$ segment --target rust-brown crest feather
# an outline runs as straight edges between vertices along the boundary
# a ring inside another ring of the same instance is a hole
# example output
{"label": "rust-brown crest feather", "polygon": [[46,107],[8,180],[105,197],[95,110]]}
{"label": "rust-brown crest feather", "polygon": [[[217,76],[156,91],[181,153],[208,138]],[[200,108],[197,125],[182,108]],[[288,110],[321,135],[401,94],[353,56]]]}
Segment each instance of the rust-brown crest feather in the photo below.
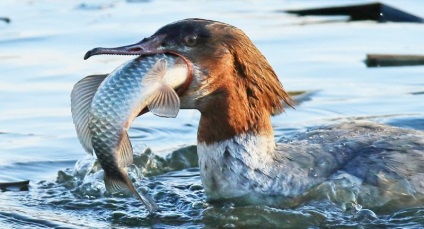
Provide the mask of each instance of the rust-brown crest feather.
{"label": "rust-brown crest feather", "polygon": [[284,103],[293,107],[293,101],[285,91],[278,79],[274,71],[266,59],[243,32],[237,28],[223,23],[216,22],[209,25],[216,38],[210,43],[215,45],[215,49],[214,58],[204,60],[205,67],[209,65],[208,90],[211,93],[203,99],[199,100],[200,108],[202,115],[200,122],[198,137],[198,141],[209,143],[220,141],[231,138],[239,134],[249,132],[262,135],[273,135],[270,119],[270,115],[278,114],[284,111]]}
{"label": "rust-brown crest feather", "polygon": [[247,92],[249,96],[249,103],[253,106],[266,108],[272,115],[281,114],[284,110],[284,103],[285,103],[293,108],[294,103],[290,96],[286,93],[275,72],[261,52],[257,49],[248,37],[239,29],[232,27],[233,33],[232,39],[227,39],[229,47],[234,57],[234,63],[236,74],[242,78],[245,82]]}

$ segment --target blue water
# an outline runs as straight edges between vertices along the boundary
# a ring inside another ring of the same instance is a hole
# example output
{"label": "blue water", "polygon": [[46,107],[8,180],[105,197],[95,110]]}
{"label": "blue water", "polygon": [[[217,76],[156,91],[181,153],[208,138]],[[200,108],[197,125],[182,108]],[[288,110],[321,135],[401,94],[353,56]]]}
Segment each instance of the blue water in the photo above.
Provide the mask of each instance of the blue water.
{"label": "blue water", "polygon": [[[232,24],[244,30],[270,62],[288,91],[307,91],[311,93],[294,109],[288,109],[286,113],[272,118],[276,137],[289,137],[310,127],[326,124],[337,120],[364,119],[412,129],[424,130],[424,66],[368,69],[363,62],[367,53],[420,54],[424,52],[424,25],[408,23],[342,22],[322,23],[332,18],[324,17],[299,17],[282,13],[276,10],[365,2],[369,1],[292,0],[272,1],[180,1],[152,0],[60,1],[44,0],[24,1],[2,0],[0,4],[0,17],[10,17],[11,23],[0,22],[0,182],[30,180],[29,191],[12,191],[0,192],[0,227],[4,228],[97,227],[217,227],[331,227],[419,227],[424,225],[424,208],[404,209],[388,213],[382,213],[356,208],[346,210],[328,201],[313,202],[291,209],[282,209],[260,206],[235,207],[232,203],[210,204],[206,202],[195,161],[195,148],[183,148],[195,144],[199,115],[198,111],[182,110],[176,119],[163,119],[150,114],[144,115],[135,121],[129,133],[140,159],[139,166],[150,163],[147,169],[133,170],[139,189],[148,191],[165,210],[158,215],[149,215],[137,199],[126,196],[105,194],[101,179],[101,171],[96,170],[86,176],[77,173],[90,167],[92,159],[88,157],[78,142],[71,117],[69,95],[74,84],[86,75],[109,72],[131,57],[119,56],[98,56],[83,61],[85,52],[95,47],[115,47],[134,43],[152,34],[160,27],[171,22],[190,17],[208,18]],[[384,2],[424,18],[424,4],[419,0],[391,1]]]}

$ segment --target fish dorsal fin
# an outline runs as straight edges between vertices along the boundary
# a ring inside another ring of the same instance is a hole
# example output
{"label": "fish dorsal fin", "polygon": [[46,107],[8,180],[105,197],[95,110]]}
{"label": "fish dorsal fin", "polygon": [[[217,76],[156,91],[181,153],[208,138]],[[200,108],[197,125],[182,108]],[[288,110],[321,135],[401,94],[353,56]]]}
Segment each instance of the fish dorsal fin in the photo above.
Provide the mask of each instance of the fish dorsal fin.
{"label": "fish dorsal fin", "polygon": [[166,60],[162,58],[163,59],[159,59],[152,68],[147,72],[142,81],[142,85],[148,85],[152,83],[159,82],[162,80],[166,73],[167,67],[167,62]]}
{"label": "fish dorsal fin", "polygon": [[148,109],[154,114],[161,117],[176,117],[179,111],[180,107],[180,101],[178,96],[176,92],[170,87],[165,84],[162,83],[160,88],[158,92],[153,97],[152,101],[148,104]]}
{"label": "fish dorsal fin", "polygon": [[107,74],[102,75],[91,75],[84,78],[75,84],[71,93],[71,109],[73,121],[75,125],[78,138],[83,147],[87,153],[91,154],[93,153],[93,149],[91,141],[91,134],[88,127],[89,119],[89,113],[93,97],[99,86],[107,76]]}
{"label": "fish dorsal fin", "polygon": [[117,153],[117,158],[118,166],[122,168],[126,167],[132,164],[133,162],[133,151],[131,143],[127,132],[125,132],[122,137],[121,144],[119,149]]}

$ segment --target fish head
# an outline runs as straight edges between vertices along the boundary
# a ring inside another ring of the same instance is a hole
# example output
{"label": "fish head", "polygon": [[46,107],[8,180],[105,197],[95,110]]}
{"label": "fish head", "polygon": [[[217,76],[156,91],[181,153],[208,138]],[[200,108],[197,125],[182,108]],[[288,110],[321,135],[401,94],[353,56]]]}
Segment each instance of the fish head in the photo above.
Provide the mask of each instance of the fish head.
{"label": "fish head", "polygon": [[[166,35],[162,34],[155,34],[150,37],[145,38],[139,42],[134,44],[123,46],[111,48],[98,47],[88,51],[84,57],[85,60],[95,55],[132,55],[145,56],[159,54],[170,54],[179,57],[175,60],[175,64],[183,64],[187,65],[187,72],[188,76],[183,84],[175,89],[178,95],[181,96],[187,90],[191,83],[192,79],[192,74],[193,64],[186,58],[181,54],[172,50],[166,49],[163,44],[165,41]],[[139,114],[141,115],[147,112],[149,109],[145,109]],[[172,79],[167,79],[167,81],[172,81]]]}

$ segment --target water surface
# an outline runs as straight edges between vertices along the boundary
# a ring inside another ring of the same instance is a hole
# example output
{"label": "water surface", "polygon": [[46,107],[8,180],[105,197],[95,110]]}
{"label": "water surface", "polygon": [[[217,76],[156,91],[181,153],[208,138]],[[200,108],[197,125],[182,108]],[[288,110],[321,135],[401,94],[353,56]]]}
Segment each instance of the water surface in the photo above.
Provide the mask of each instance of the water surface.
{"label": "water surface", "polygon": [[[84,152],[77,139],[70,113],[70,92],[74,84],[86,75],[109,72],[131,57],[115,56],[97,56],[84,61],[83,56],[86,51],[98,46],[111,47],[131,44],[151,35],[161,26],[180,19],[198,17],[224,21],[243,29],[263,53],[275,69],[286,89],[290,91],[306,90],[311,92],[309,98],[284,114],[272,118],[276,138],[289,137],[313,127],[336,121],[355,119],[371,120],[401,127],[424,130],[424,66],[367,69],[363,63],[366,53],[418,54],[424,53],[424,25],[408,23],[389,23],[379,24],[369,21],[349,23],[341,21],[323,24],[330,18],[312,17],[303,18],[282,13],[275,10],[365,2],[369,1],[309,1],[305,0],[263,1],[171,1],[163,0],[141,1],[108,0],[104,1],[57,1],[47,0],[21,1],[5,0],[0,3],[0,17],[10,17],[11,23],[0,22],[0,182],[30,180],[29,191],[8,191],[0,193],[0,227],[12,228],[89,227],[196,227],[306,227],[421,227],[424,223],[424,208],[405,209],[382,213],[354,206],[345,210],[333,202],[323,200],[306,203],[290,209],[261,206],[236,207],[233,203],[210,204],[206,202],[196,164],[195,145],[199,112],[187,110],[181,111],[176,119],[164,119],[148,114],[136,120],[129,133],[136,150],[139,169],[133,168],[131,175],[137,182],[138,189],[150,193],[165,211],[155,215],[149,215],[140,202],[131,196],[106,194],[99,170],[88,171],[94,160]],[[418,0],[392,1],[386,3],[424,17],[424,5]]]}

